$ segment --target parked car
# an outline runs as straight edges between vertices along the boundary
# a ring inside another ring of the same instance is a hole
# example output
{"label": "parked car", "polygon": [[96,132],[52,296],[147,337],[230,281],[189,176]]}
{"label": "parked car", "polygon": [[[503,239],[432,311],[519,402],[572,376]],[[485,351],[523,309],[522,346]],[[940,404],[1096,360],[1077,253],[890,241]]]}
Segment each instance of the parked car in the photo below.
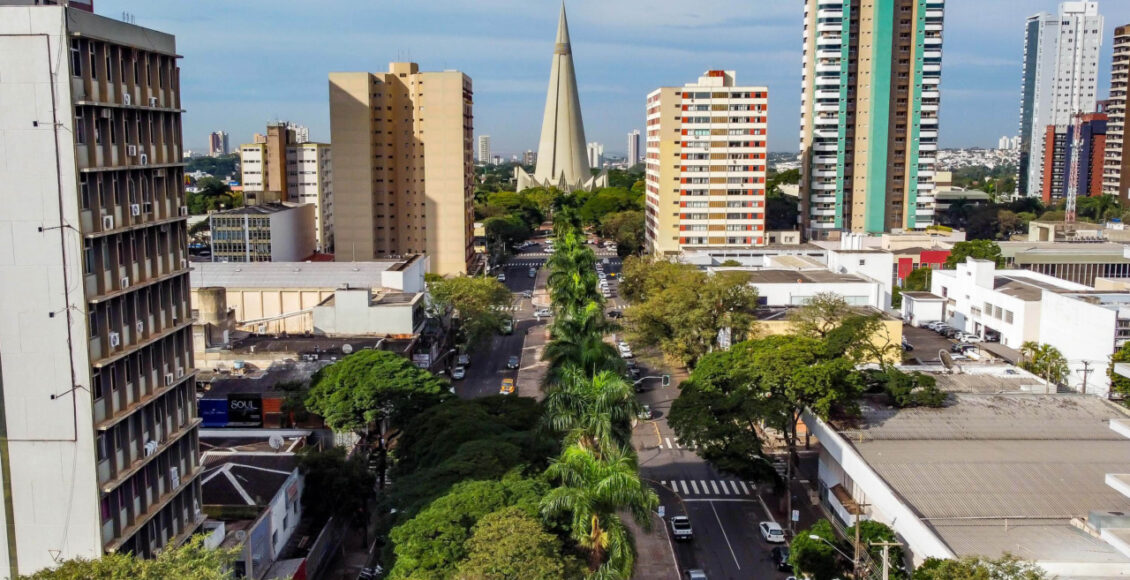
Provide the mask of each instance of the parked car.
{"label": "parked car", "polygon": [[639,418],[643,420],[650,420],[653,416],[653,412],[649,404],[643,404],[639,413]]}
{"label": "parked car", "polygon": [[619,351],[621,358],[625,359],[629,359],[635,357],[630,349],[624,349]]}
{"label": "parked car", "polygon": [[529,278],[536,278],[537,274],[537,269],[532,267],[528,269],[528,274]]}
{"label": "parked car", "polygon": [[975,334],[968,333],[963,336],[962,341],[973,344],[980,343],[984,342],[981,337]]}
{"label": "parked car", "polygon": [[622,311],[616,310],[611,310],[607,312],[607,317],[611,319],[619,319],[623,317]]}
{"label": "parked car", "polygon": [[902,339],[902,349],[905,351],[909,352],[914,350],[914,348],[912,344],[904,337]]}
{"label": "parked car", "polygon": [[509,395],[515,393],[515,384],[514,379],[510,378],[506,378],[502,380],[499,395]]}
{"label": "parked car", "polygon": [[627,377],[634,381],[635,380],[639,380],[641,376],[641,370],[637,367],[631,367],[627,369]]}
{"label": "parked car", "polygon": [[692,569],[684,572],[684,576],[685,580],[708,580],[706,573],[700,569]]}
{"label": "parked car", "polygon": [[772,549],[771,553],[771,557],[778,571],[785,572],[792,572],[792,567],[789,561],[790,552],[788,547],[780,546]]}
{"label": "parked car", "polygon": [[522,296],[527,299],[532,298],[532,292],[531,290],[527,290],[522,292]]}
{"label": "parked car", "polygon": [[689,518],[686,516],[674,516],[670,518],[670,524],[672,535],[675,540],[689,540],[693,539],[693,530]]}
{"label": "parked car", "polygon": [[952,343],[950,349],[950,353],[960,353],[964,351],[966,347],[972,346],[972,345],[961,343]]}
{"label": "parked car", "polygon": [[499,273],[496,278],[500,282],[505,282],[506,280],[506,275],[503,271],[503,273]]}
{"label": "parked car", "polygon": [[769,521],[763,521],[759,523],[759,530],[764,540],[770,543],[785,543],[785,538],[783,530],[780,525],[775,522]]}
{"label": "parked car", "polygon": [[551,309],[547,308],[540,308],[535,311],[535,315],[541,317],[551,317],[553,314]]}
{"label": "parked car", "polygon": [[461,380],[465,378],[466,372],[464,366],[456,366],[452,371],[451,375],[453,380]]}
{"label": "parked car", "polygon": [[513,355],[508,358],[507,365],[507,369],[515,369],[519,368],[520,362],[519,356]]}
{"label": "parked car", "polygon": [[456,360],[456,365],[462,367],[469,367],[471,362],[469,354],[464,354],[457,355]]}

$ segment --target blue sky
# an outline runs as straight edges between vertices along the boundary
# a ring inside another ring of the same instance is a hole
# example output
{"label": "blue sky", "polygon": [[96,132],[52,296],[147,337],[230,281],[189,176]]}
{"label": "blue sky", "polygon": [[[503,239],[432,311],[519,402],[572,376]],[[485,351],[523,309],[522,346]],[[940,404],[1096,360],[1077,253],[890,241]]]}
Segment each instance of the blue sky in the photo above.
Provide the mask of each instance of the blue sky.
{"label": "blue sky", "polygon": [[[425,70],[459,69],[471,76],[475,87],[475,134],[491,134],[494,152],[513,153],[536,147],[559,7],[558,0],[95,0],[97,13],[116,18],[125,10],[133,14],[137,24],[176,34],[181,60],[185,145],[189,149],[204,150],[211,130],[228,130],[232,145],[247,142],[272,119],[292,120],[310,126],[312,139],[329,140],[327,74],[332,71],[382,71],[393,60],[414,60]],[[798,142],[802,19],[802,0],[568,0],[570,30],[588,140],[604,142],[606,153],[624,153],[627,131],[643,128],[644,96],[656,87],[683,85],[708,69],[734,69],[741,84],[768,85],[770,92],[770,150],[795,151]],[[943,147],[994,146],[1001,135],[1017,133],[1024,18],[1041,10],[1055,12],[1059,3],[1051,0],[946,0],[940,138]],[[1105,96],[1109,83],[1111,37],[1115,26],[1130,23],[1130,0],[1100,0],[1100,12],[1106,17],[1099,92]]]}

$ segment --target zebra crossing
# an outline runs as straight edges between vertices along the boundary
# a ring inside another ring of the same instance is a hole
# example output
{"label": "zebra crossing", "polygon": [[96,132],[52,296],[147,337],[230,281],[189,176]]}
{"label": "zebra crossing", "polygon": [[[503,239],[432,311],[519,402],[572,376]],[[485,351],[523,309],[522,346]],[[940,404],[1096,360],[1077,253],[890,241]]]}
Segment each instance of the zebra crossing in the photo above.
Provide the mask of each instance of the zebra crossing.
{"label": "zebra crossing", "polygon": [[517,261],[508,261],[505,265],[506,268],[518,268],[539,267],[544,264],[545,260],[521,260]]}
{"label": "zebra crossing", "polygon": [[693,444],[684,444],[676,439],[673,439],[669,437],[664,437],[663,442],[660,446],[660,448],[673,449],[682,449],[693,450],[697,449],[697,446]]}
{"label": "zebra crossing", "polygon": [[506,306],[498,307],[492,307],[495,311],[504,312],[516,312],[522,309],[521,303],[517,303]]}
{"label": "zebra crossing", "polygon": [[666,480],[658,482],[663,486],[684,497],[702,495],[724,497],[729,496],[733,497],[752,496],[757,496],[757,488],[755,482],[725,479],[719,480],[713,479],[707,480],[702,479],[698,480]]}

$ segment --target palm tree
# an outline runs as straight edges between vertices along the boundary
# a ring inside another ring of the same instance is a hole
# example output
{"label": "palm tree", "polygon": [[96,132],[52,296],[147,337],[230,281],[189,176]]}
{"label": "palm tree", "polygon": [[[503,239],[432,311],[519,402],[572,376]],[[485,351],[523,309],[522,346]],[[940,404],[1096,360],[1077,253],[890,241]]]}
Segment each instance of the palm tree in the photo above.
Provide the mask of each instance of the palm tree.
{"label": "palm tree", "polygon": [[557,386],[549,392],[546,401],[544,420],[547,426],[557,432],[566,432],[565,444],[576,444],[592,452],[599,459],[630,443],[631,421],[638,414],[640,406],[635,397],[633,387],[618,374],[610,371],[602,371],[591,377],[578,367],[566,367]]}
{"label": "palm tree", "polygon": [[627,510],[644,529],[650,528],[650,513],[658,507],[659,501],[656,493],[640,480],[635,455],[616,446],[600,459],[590,450],[578,445],[572,445],[564,450],[560,457],[552,461],[546,473],[550,479],[561,484],[546,495],[541,502],[542,515],[547,518],[569,516],[571,537],[589,553],[589,567],[594,577],[627,579],[631,577],[635,556],[631,537],[616,513]]}
{"label": "palm tree", "polygon": [[590,376],[602,371],[622,371],[621,361],[612,345],[604,341],[603,334],[613,326],[605,319],[601,304],[591,302],[583,311],[571,313],[558,317],[552,328],[552,341],[547,345],[542,358],[549,362],[548,384],[556,384],[561,377],[562,370],[570,366],[577,367]]}
{"label": "palm tree", "polygon": [[1037,343],[1033,341],[1026,341],[1021,345],[1020,352],[1022,356],[1021,367],[1043,378],[1049,389],[1052,382],[1057,384],[1066,381],[1069,370],[1067,361],[1058,349],[1050,345]]}

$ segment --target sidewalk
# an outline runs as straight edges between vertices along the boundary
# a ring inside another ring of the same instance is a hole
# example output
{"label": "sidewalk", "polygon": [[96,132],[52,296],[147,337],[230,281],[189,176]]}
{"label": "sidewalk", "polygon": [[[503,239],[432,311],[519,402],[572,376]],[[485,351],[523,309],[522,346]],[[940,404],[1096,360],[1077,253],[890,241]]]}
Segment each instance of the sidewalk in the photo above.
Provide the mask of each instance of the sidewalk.
{"label": "sidewalk", "polygon": [[676,580],[680,577],[671,543],[664,520],[655,514],[651,514],[652,526],[651,532],[644,532],[641,528],[629,514],[621,513],[621,519],[634,537],[637,554],[635,568],[632,578],[640,580]]}
{"label": "sidewalk", "polygon": [[542,355],[548,340],[548,325],[545,320],[529,327],[524,337],[516,383],[517,391],[520,396],[531,397],[539,401],[545,398],[543,383],[548,370],[548,363],[542,360]]}

